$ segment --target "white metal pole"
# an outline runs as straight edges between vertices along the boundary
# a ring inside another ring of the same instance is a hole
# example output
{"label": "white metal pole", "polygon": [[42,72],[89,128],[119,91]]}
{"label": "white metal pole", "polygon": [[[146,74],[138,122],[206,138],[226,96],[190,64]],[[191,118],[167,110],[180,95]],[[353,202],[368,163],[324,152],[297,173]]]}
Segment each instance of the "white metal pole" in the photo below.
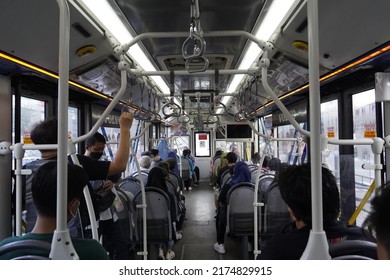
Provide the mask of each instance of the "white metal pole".
{"label": "white metal pole", "polygon": [[309,51],[309,77],[310,117],[311,138],[310,143],[311,169],[312,213],[312,229],[310,232],[309,240],[301,259],[330,259],[326,235],[323,229],[322,188],[321,150],[320,119],[321,116],[319,74],[319,49],[318,26],[318,0],[307,0],[308,27]]}
{"label": "white metal pole", "polygon": [[79,259],[77,254],[72,244],[67,224],[67,200],[68,180],[67,176],[68,172],[67,149],[68,125],[68,104],[69,88],[68,84],[69,76],[69,52],[70,30],[70,16],[69,7],[66,0],[56,0],[59,7],[59,71],[58,94],[58,143],[57,166],[57,210],[56,229],[53,236],[52,247],[49,257],[52,259]]}

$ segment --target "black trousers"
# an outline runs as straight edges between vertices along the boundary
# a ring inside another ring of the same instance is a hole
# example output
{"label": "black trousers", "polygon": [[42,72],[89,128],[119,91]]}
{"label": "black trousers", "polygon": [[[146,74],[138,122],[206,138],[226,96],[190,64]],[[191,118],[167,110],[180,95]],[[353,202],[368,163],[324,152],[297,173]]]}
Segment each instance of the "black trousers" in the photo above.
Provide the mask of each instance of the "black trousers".
{"label": "black trousers", "polygon": [[195,177],[195,181],[198,182],[200,178],[200,173],[199,168],[200,167],[196,166],[194,168]]}
{"label": "black trousers", "polygon": [[221,207],[220,206],[217,213],[216,222],[217,240],[217,241],[219,244],[223,244],[225,239],[226,228],[227,222],[227,207],[225,206]]}

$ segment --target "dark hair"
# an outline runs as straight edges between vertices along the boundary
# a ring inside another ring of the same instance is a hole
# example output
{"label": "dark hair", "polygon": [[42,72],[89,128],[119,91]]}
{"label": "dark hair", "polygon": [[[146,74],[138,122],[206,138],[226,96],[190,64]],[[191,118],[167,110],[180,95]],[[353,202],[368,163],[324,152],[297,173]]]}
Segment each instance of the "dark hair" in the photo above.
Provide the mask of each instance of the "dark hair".
{"label": "dark hair", "polygon": [[221,156],[223,152],[221,151],[223,150],[217,150],[215,153],[214,158]]}
{"label": "dark hair", "polygon": [[[311,166],[309,162],[298,166],[288,166],[283,170],[281,172],[278,179],[277,179],[282,197],[286,203],[293,212],[298,220],[302,220],[306,225],[311,226],[312,222],[311,212]],[[330,170],[323,166],[322,167],[322,185],[323,207],[323,213],[324,225],[328,225],[333,223],[337,220],[340,210],[340,200],[339,193],[335,177]]]}
{"label": "dark hair", "polygon": [[106,144],[106,140],[104,136],[101,133],[97,132],[91,137],[89,138],[85,141],[85,146],[86,148],[94,146],[97,143],[102,143]]}
{"label": "dark hair", "polygon": [[154,157],[155,155],[156,157],[159,153],[159,150],[157,149],[151,149],[150,151],[150,155]]}
{"label": "dark hair", "polygon": [[168,176],[170,169],[169,163],[166,161],[162,161],[158,162],[157,166],[165,170],[166,172],[165,177]]}
{"label": "dark hair", "polygon": [[177,164],[177,163],[176,159],[172,158],[167,158],[166,162],[169,164],[169,168],[170,170],[174,170],[176,168]]}
{"label": "dark hair", "polygon": [[229,164],[230,163],[236,163],[238,158],[236,153],[232,152],[230,152],[226,154],[226,158]]}
{"label": "dark hair", "polygon": [[383,245],[386,251],[388,256],[390,257],[390,219],[389,221],[390,213],[390,181],[383,186],[381,188],[375,197],[371,200],[371,212],[364,223],[364,226],[368,227],[369,231],[373,231],[376,236],[377,240]]}
{"label": "dark hair", "polygon": [[[32,195],[34,203],[39,214],[46,217],[56,217],[57,187],[57,161],[50,161],[43,165],[34,173],[32,181]],[[75,198],[80,198],[84,187],[88,181],[88,176],[81,166],[68,164],[68,203]]]}
{"label": "dark hair", "polygon": [[263,162],[262,167],[267,168],[268,166],[268,162],[269,162],[271,158],[269,156],[265,156]]}
{"label": "dark hair", "polygon": [[187,150],[183,150],[183,155],[184,157],[188,155],[189,155],[189,150],[185,149]]}
{"label": "dark hair", "polygon": [[141,153],[141,156],[149,156],[150,158],[151,155],[149,151],[145,151]]}
{"label": "dark hair", "polygon": [[166,184],[165,178],[167,174],[167,171],[160,167],[153,167],[149,172],[147,181],[146,186],[150,186],[157,187],[163,189],[167,194],[168,192],[168,188]]}
{"label": "dark hair", "polygon": [[57,118],[53,117],[53,118],[45,120],[37,124],[32,130],[30,136],[34,144],[57,144],[58,135],[58,122]]}
{"label": "dark hair", "polygon": [[257,152],[253,154],[251,160],[253,164],[258,164],[260,161],[261,157],[259,153]]}
{"label": "dark hair", "polygon": [[269,169],[269,170],[274,171],[278,171],[280,167],[281,163],[280,159],[278,158],[273,158],[269,160],[267,165]]}

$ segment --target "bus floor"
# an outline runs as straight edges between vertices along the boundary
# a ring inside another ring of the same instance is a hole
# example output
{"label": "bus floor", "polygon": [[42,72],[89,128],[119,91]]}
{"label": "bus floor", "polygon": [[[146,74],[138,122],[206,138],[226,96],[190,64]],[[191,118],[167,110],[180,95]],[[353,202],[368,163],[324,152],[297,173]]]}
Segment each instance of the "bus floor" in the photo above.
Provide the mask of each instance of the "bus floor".
{"label": "bus floor", "polygon": [[[236,237],[231,237],[227,235],[225,238],[225,244],[226,254],[220,254],[214,250],[213,246],[216,241],[216,227],[214,218],[216,214],[215,212],[214,199],[214,192],[208,181],[201,181],[198,186],[194,186],[191,191],[185,191],[184,194],[186,201],[186,209],[187,207],[186,218],[183,228],[183,238],[175,243],[173,248],[176,260],[234,260],[243,259],[241,252],[241,240]],[[253,254],[249,252],[247,258],[253,259]]]}

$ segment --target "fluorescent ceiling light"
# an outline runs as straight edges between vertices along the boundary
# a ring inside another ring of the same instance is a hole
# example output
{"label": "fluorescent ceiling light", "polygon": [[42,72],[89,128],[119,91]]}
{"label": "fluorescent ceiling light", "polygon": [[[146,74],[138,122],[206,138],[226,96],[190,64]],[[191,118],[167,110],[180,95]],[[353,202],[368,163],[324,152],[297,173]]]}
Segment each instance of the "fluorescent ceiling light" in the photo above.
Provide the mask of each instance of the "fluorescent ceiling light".
{"label": "fluorescent ceiling light", "polygon": [[[109,3],[105,0],[80,0],[84,5],[93,15],[95,20],[98,20],[104,28],[108,30],[118,41],[121,45],[127,43],[133,39],[133,37],[125,25]],[[140,45],[136,44],[129,49],[127,53],[143,70],[148,71],[156,71],[156,69],[148,58],[139,46]],[[159,76],[153,76],[151,77],[162,92],[169,92],[169,88],[162,78]]]}
{"label": "fluorescent ceiling light", "polygon": [[[286,15],[287,13],[296,1],[297,0],[273,0],[271,5],[268,10],[265,16],[261,22],[257,31],[255,31],[255,36],[260,39],[268,41],[271,37]],[[262,51],[255,43],[251,42],[238,68],[239,69],[248,69],[257,59],[262,53]],[[237,87],[241,82],[245,75],[234,75],[230,84],[228,88],[227,92],[236,92]],[[230,97],[223,102],[225,105],[232,99]]]}

